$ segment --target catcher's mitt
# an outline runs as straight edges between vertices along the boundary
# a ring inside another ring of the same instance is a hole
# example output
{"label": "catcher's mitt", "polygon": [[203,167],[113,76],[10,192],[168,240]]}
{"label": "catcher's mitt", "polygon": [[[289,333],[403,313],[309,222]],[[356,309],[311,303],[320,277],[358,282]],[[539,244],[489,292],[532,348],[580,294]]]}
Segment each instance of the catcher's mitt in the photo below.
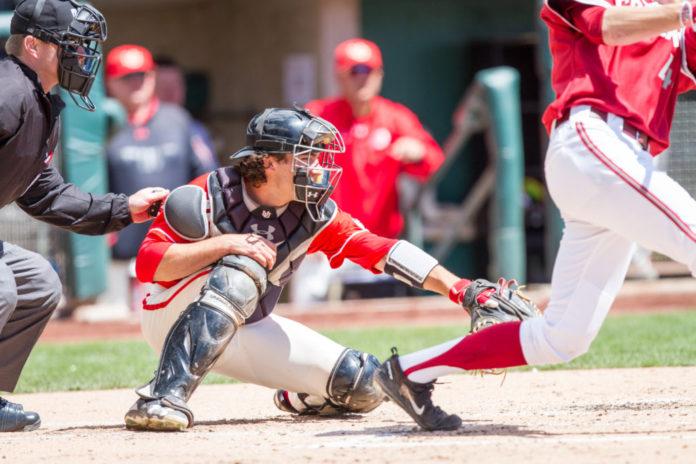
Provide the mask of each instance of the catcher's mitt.
{"label": "catcher's mitt", "polygon": [[483,279],[478,279],[472,282],[465,290],[461,303],[471,317],[471,333],[476,332],[487,327],[498,323],[514,321],[521,321],[541,314],[537,306],[525,295],[521,291],[515,279],[507,281],[501,278],[496,284]]}

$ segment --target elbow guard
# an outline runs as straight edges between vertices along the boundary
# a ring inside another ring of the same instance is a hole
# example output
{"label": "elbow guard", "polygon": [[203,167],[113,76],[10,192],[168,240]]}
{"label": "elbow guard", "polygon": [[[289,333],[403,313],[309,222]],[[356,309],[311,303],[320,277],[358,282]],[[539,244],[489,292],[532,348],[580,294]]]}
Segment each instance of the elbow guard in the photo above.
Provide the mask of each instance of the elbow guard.
{"label": "elbow guard", "polygon": [[388,252],[385,265],[384,272],[405,283],[417,288],[422,288],[425,280],[429,274],[438,263],[435,258],[409,242],[400,239]]}
{"label": "elbow guard", "polygon": [[164,205],[164,218],[169,227],[180,236],[185,239],[191,241],[198,241],[208,237],[209,231],[209,227],[206,209],[207,209],[207,202],[205,193],[203,189],[197,186],[191,185],[184,185],[173,190],[167,198]]}

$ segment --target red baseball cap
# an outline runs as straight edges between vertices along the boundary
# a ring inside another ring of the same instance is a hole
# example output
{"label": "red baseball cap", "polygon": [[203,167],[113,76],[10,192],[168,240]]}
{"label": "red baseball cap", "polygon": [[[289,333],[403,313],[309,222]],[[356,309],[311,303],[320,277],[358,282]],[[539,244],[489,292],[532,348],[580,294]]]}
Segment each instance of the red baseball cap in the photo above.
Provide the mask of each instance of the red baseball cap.
{"label": "red baseball cap", "polygon": [[132,73],[153,71],[155,67],[152,55],[146,48],[136,45],[122,45],[111,50],[107,56],[105,66],[105,74],[107,79],[118,78]]}
{"label": "red baseball cap", "polygon": [[383,65],[381,52],[379,48],[375,43],[365,39],[354,38],[344,41],[337,46],[334,53],[336,70],[345,71],[350,69],[357,65],[362,65],[374,69],[382,68]]}

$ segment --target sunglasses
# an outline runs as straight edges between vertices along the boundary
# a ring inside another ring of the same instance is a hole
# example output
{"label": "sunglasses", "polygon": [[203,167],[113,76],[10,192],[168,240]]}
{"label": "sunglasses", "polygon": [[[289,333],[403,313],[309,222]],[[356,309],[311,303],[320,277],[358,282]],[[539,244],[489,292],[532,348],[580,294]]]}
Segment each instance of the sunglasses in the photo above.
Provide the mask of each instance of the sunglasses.
{"label": "sunglasses", "polygon": [[120,79],[125,82],[138,82],[144,79],[146,74],[145,72],[134,72],[121,76]]}
{"label": "sunglasses", "polygon": [[352,66],[350,69],[350,74],[354,76],[361,75],[365,75],[370,74],[373,70],[373,68],[367,65],[363,64],[359,64]]}

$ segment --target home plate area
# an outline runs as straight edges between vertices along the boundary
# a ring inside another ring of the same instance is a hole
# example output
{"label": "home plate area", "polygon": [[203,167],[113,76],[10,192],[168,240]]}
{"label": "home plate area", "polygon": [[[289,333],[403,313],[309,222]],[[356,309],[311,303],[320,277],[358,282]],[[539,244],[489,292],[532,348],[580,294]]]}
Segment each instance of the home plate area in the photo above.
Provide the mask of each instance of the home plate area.
{"label": "home plate area", "polygon": [[504,377],[460,375],[441,379],[435,390],[434,401],[447,411],[459,414],[465,423],[455,432],[431,433],[419,430],[406,414],[389,402],[369,414],[338,418],[294,417],[275,409],[270,389],[245,384],[201,386],[190,402],[196,416],[196,426],[182,433],[131,432],[123,427],[123,415],[135,399],[133,390],[16,395],[12,398],[41,413],[44,424],[39,431],[3,435],[0,462],[19,463],[49,462],[55,464],[145,462],[190,463],[281,462],[466,462],[486,463],[515,462],[535,463],[640,462],[689,462],[696,453],[696,367],[567,371],[538,371],[510,372]]}

